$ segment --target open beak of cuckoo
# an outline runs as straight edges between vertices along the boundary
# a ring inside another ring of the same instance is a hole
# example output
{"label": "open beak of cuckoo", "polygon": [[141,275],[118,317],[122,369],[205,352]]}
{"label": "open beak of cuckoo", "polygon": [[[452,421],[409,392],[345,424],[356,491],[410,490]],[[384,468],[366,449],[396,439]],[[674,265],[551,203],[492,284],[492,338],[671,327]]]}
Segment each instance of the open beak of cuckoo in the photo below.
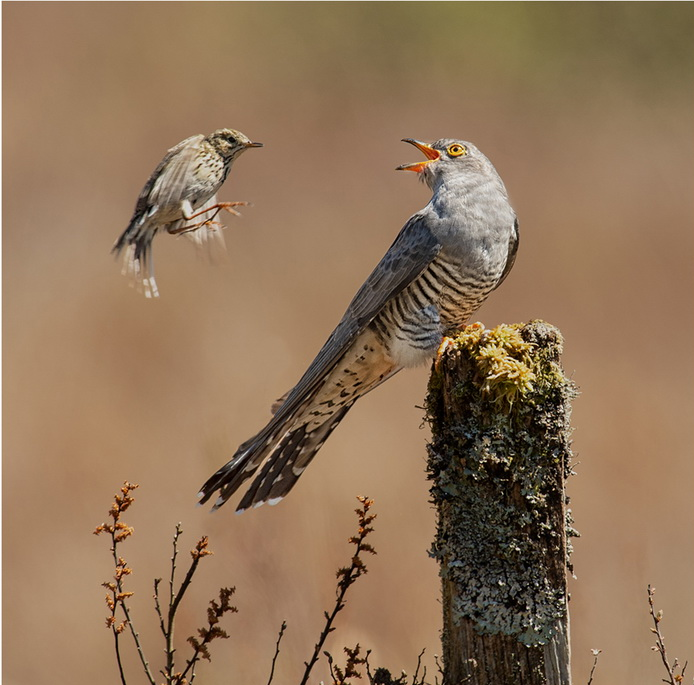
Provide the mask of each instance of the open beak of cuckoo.
{"label": "open beak of cuckoo", "polygon": [[428,159],[425,161],[408,164],[404,164],[396,167],[396,170],[405,170],[420,173],[432,162],[438,160],[440,157],[440,152],[429,145],[410,138],[403,139],[403,141],[411,144],[418,148]]}

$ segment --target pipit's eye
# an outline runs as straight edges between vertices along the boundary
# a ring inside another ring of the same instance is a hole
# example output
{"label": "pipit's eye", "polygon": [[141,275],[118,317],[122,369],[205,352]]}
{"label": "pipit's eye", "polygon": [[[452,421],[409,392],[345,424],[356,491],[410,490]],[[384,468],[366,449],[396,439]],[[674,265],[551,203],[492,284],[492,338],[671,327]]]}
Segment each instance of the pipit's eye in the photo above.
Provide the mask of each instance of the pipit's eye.
{"label": "pipit's eye", "polygon": [[455,143],[450,145],[447,149],[447,153],[452,157],[457,157],[466,154],[467,152],[466,148],[459,144]]}

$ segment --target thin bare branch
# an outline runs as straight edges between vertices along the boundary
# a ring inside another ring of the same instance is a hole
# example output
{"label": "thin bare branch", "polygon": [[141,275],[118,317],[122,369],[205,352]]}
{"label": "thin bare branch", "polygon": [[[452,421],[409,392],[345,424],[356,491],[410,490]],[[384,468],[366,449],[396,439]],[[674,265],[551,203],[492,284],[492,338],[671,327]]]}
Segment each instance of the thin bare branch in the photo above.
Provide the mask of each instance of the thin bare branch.
{"label": "thin bare branch", "polygon": [[649,612],[653,620],[654,626],[651,630],[656,635],[656,644],[651,649],[659,652],[664,666],[667,672],[668,678],[662,680],[669,685],[680,685],[684,679],[684,675],[687,665],[687,661],[681,669],[677,658],[670,664],[667,654],[664,637],[660,629],[660,624],[662,620],[663,614],[662,610],[656,612],[654,605],[654,599],[655,589],[649,584],[647,589],[648,593]]}
{"label": "thin bare branch", "polygon": [[594,659],[592,667],[590,672],[589,679],[587,685],[592,685],[594,673],[596,669],[598,662],[599,655],[602,650],[596,649],[592,649],[592,654],[594,655]]}
{"label": "thin bare branch", "polygon": [[345,606],[345,598],[348,588],[362,575],[366,573],[367,569],[361,557],[362,552],[376,553],[370,544],[366,543],[365,539],[373,530],[370,525],[376,516],[368,513],[374,501],[360,495],[357,499],[363,506],[355,510],[358,518],[358,535],[349,538],[349,542],[357,547],[350,566],[339,569],[337,573],[338,581],[336,592],[336,601],[331,613],[325,612],[326,623],[320,635],[310,659],[305,664],[306,668],[300,685],[305,685],[308,681],[311,671],[319,658],[324,644],[329,634],[334,630],[333,623],[337,615]]}
{"label": "thin bare branch", "polygon": [[174,639],[175,599],[175,583],[176,565],[178,553],[178,541],[182,533],[182,527],[180,521],[176,526],[172,544],[173,548],[171,560],[171,568],[169,582],[169,599],[166,626],[164,630],[166,663],[164,672],[163,673],[168,684],[173,681],[175,669],[175,650],[173,644]]}
{"label": "thin bare branch", "polygon": [[278,636],[275,647],[275,651],[273,656],[269,678],[266,685],[271,685],[274,676],[276,661],[278,657],[280,649],[280,644],[287,626],[286,621],[283,621]]}
{"label": "thin bare branch", "polygon": [[114,638],[114,645],[116,656],[117,665],[119,670],[119,674],[121,681],[122,685],[127,685],[123,667],[120,653],[119,636],[120,633],[114,629],[112,631]]}
{"label": "thin bare branch", "polygon": [[413,685],[423,685],[425,681],[426,673],[426,667],[424,667],[421,681],[418,681],[418,676],[421,665],[422,658],[426,650],[422,649],[418,656],[417,664],[413,678]]}
{"label": "thin bare branch", "polygon": [[155,604],[155,608],[159,621],[161,632],[166,640],[166,627],[165,627],[163,614],[161,608],[159,597],[159,587],[161,583],[162,579],[158,578],[154,580],[154,594],[153,596]]}

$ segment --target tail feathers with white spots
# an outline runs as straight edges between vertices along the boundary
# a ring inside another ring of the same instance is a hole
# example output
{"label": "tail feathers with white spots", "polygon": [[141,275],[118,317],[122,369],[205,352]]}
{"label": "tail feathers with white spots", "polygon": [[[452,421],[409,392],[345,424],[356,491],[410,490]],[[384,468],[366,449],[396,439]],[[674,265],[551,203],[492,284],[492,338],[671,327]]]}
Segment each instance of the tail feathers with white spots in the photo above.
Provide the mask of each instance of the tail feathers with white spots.
{"label": "tail feathers with white spots", "polygon": [[319,425],[302,422],[284,433],[280,439],[261,440],[262,432],[256,438],[241,446],[233,459],[215,473],[203,486],[198,496],[202,505],[217,491],[221,492],[212,509],[217,509],[225,503],[244,482],[262,468],[238,505],[237,513],[267,503],[274,505],[287,495],[320,448],[351,407],[351,403],[340,408]]}

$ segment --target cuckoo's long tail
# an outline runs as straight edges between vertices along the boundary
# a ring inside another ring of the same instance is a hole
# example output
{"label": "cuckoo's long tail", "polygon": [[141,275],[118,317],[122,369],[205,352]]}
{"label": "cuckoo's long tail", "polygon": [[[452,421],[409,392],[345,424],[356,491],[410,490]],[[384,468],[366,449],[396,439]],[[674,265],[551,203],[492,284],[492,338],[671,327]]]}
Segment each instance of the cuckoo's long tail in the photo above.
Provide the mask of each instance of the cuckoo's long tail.
{"label": "cuckoo's long tail", "polygon": [[262,468],[235,510],[240,513],[251,507],[256,507],[266,503],[273,505],[280,501],[289,492],[325,441],[352,406],[356,398],[333,413],[323,416],[323,422],[294,422],[293,426],[277,439],[278,430],[269,438],[264,436],[265,430],[240,447],[233,459],[220,469],[203,485],[199,494],[200,504],[206,502],[216,490],[221,491],[212,509],[215,510],[222,506],[242,484]]}

